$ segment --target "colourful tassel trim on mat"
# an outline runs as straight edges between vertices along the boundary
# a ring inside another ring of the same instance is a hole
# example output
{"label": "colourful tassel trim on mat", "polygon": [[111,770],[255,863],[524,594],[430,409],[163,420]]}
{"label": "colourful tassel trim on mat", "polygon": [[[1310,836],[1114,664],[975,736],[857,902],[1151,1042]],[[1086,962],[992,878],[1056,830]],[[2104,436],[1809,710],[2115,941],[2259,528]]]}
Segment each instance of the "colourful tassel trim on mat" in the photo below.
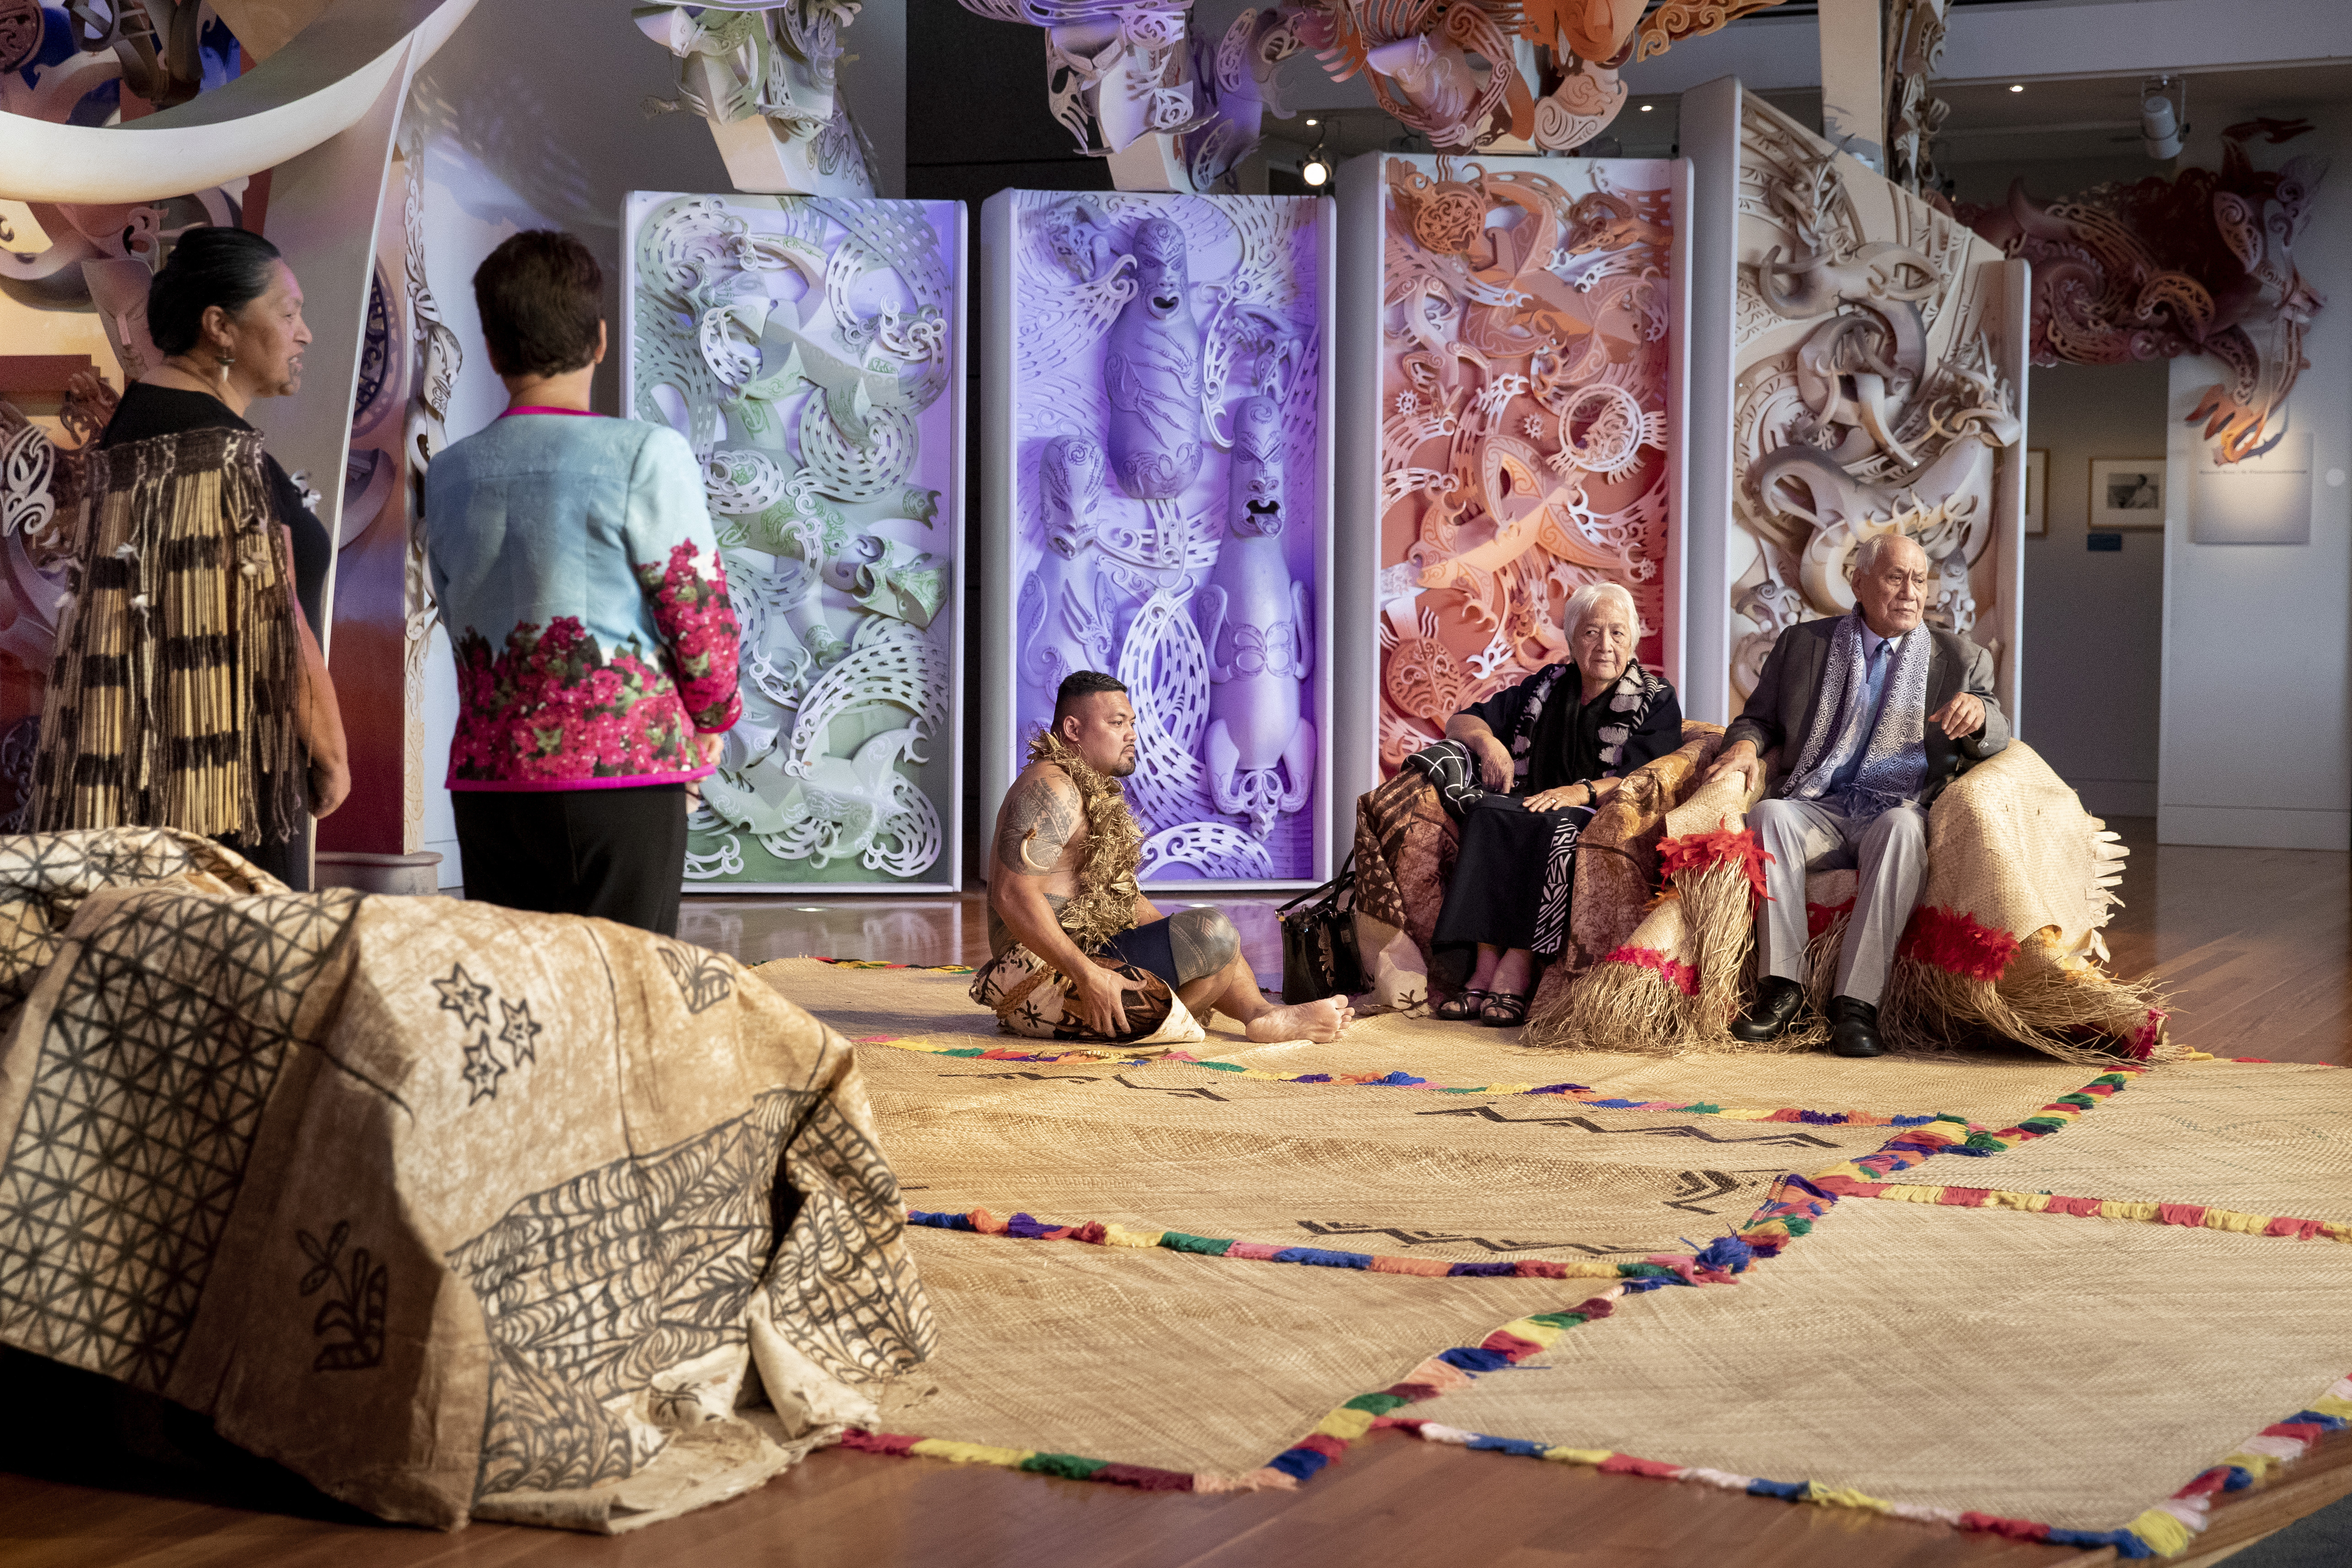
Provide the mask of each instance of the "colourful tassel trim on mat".
{"label": "colourful tassel trim on mat", "polygon": [[859,960],[811,955],[811,961],[852,969],[904,969],[946,973],[969,974],[974,972],[971,966],[958,964],[923,965],[880,961]]}
{"label": "colourful tassel trim on mat", "polygon": [[1694,967],[1657,950],[1621,945],[1604,956],[1600,963],[1627,964],[1651,969],[1687,996],[1696,996],[1699,988],[1697,972]]}
{"label": "colourful tassel trim on mat", "polygon": [[1715,832],[1664,838],[1658,844],[1658,865],[1661,880],[1672,880],[1684,872],[1702,872],[1725,866],[1738,868],[1749,885],[1752,904],[1759,904],[1768,898],[1763,867],[1774,858],[1763,849],[1752,830],[1722,828]]}
{"label": "colourful tassel trim on mat", "polygon": [[843,1437],[842,1447],[888,1455],[942,1458],[1138,1487],[1143,1489],[1228,1492],[1295,1488],[1337,1460],[1349,1446],[1377,1426],[1400,1425],[1388,1419],[1388,1412],[1465,1386],[1475,1373],[1512,1365],[1549,1347],[1567,1330],[1612,1314],[1613,1299],[1637,1285],[1612,1287],[1567,1311],[1532,1315],[1507,1322],[1475,1346],[1456,1347],[1432,1357],[1389,1388],[1352,1398],[1327,1415],[1311,1433],[1256,1470],[1239,1475],[1192,1474],[1115,1464],[1074,1456],[853,1430]]}
{"label": "colourful tassel trim on mat", "polygon": [[[1176,1050],[1152,1058],[1148,1065],[1176,1065],[1228,1074],[1258,1081],[1353,1087],[1405,1088],[1453,1095],[1558,1096],[1599,1109],[1684,1113],[1746,1121],[1907,1128],[1937,1121],[1934,1114],[1892,1115],[1863,1111],[1829,1111],[1798,1108],[1738,1108],[1709,1101],[1644,1100],[1606,1096],[1592,1088],[1570,1083],[1503,1083],[1472,1086],[1442,1085],[1403,1071],[1382,1073],[1276,1073]],[[1076,1050],[1058,1053],[1024,1053],[1003,1047],[947,1047],[922,1040],[877,1036],[857,1037],[856,1044],[883,1045],[920,1053],[961,1058],[1035,1063],[1086,1063],[1125,1058],[1097,1050]]]}
{"label": "colourful tassel trim on mat", "polygon": [[2333,1222],[2245,1213],[2209,1205],[2147,1201],[2107,1200],[1996,1189],[1890,1184],[1842,1183],[1839,1194],[1935,1205],[1992,1208],[2174,1226],[2292,1239],[2326,1239],[2352,1244],[2352,1222]]}
{"label": "colourful tassel trim on mat", "polygon": [[1129,1230],[1115,1223],[1096,1222],[1065,1225],[1041,1221],[1024,1212],[1001,1220],[983,1208],[961,1213],[908,1209],[907,1223],[928,1227],[1034,1240],[1067,1240],[1099,1246],[1164,1249],[1234,1260],[1264,1261],[1433,1278],[1602,1279],[1622,1281],[1621,1289],[1640,1291],[1674,1284],[1696,1285],[1729,1283],[1748,1266],[1752,1249],[1731,1237],[1721,1238],[1696,1256],[1655,1255],[1639,1263],[1608,1263],[1595,1259],[1463,1261],[1378,1255],[1309,1247],[1280,1246],[1162,1230]]}
{"label": "colourful tassel trim on mat", "polygon": [[1833,906],[1809,902],[1807,906],[1808,931],[1808,942],[1817,941],[1843,919],[1850,916],[1855,903],[1854,899],[1849,899],[1842,903]]}
{"label": "colourful tassel trim on mat", "polygon": [[1984,1513],[1893,1502],[1851,1489],[1832,1488],[1813,1481],[1780,1482],[1696,1467],[1682,1467],[1601,1449],[1582,1449],[1478,1434],[1425,1420],[1381,1416],[1372,1425],[1407,1430],[1427,1441],[1594,1468],[1602,1471],[1692,1482],[1795,1502],[1850,1508],[2021,1540],[2086,1548],[2112,1547],[2120,1559],[2136,1560],[2177,1555],[2207,1526],[2213,1495],[2246,1489],[2278,1466],[2304,1456],[2323,1435],[2352,1426],[2352,1378],[2346,1378],[2308,1408],[2266,1428],[2234,1453],[2117,1531],[2083,1531]]}
{"label": "colourful tassel trim on mat", "polygon": [[2017,937],[2007,931],[1984,926],[1965,912],[1924,906],[1915,910],[1898,946],[1898,955],[1970,980],[1997,984],[2021,944]]}

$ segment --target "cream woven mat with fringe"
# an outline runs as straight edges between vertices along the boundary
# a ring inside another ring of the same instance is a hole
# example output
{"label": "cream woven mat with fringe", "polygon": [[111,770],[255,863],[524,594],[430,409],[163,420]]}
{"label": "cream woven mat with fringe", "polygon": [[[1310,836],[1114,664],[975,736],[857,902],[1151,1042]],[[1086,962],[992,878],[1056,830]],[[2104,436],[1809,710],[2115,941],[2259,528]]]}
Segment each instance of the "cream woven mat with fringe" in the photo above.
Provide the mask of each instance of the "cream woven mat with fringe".
{"label": "cream woven mat with fringe", "polygon": [[1571,1307],[1592,1293],[1592,1281],[1500,1279],[1440,1281],[1179,1254],[916,1229],[908,1236],[941,1332],[938,1352],[881,1396],[881,1430],[1068,1454],[1184,1472],[1231,1475],[1253,1471],[1307,1433],[1346,1399],[1394,1384],[1439,1348],[1477,1341],[1517,1315]]}
{"label": "cream woven mat with fringe", "polygon": [[1879,1499],[2104,1531],[2121,1527],[2267,1426],[2306,1406],[2352,1367],[2352,1247],[2147,1226],[2055,1220],[2036,1215],[1849,1199],[1736,1288],[1661,1290],[1621,1302],[1614,1317],[1568,1332],[1536,1364],[1481,1375],[1470,1387],[1412,1407],[1410,1415],[1475,1432],[1771,1479],[1856,1489]]}
{"label": "cream woven mat with fringe", "polygon": [[909,1205],[925,1210],[1028,1212],[1048,1224],[1105,1223],[1265,1243],[1466,1261],[1567,1260],[1694,1252],[1749,1216],[1781,1175],[1812,1173],[1876,1150],[1898,1133],[1890,1128],[1761,1123],[1686,1112],[1602,1110],[1549,1096],[1438,1095],[1408,1089],[1264,1083],[1197,1067],[1051,1066],[957,1059],[866,1045],[858,1049],[883,1147]]}
{"label": "cream woven mat with fringe", "polygon": [[1958,1170],[1927,1167],[1921,1181],[2082,1197],[2207,1205],[2244,1213],[2318,1220],[2352,1220],[2352,1071],[2324,1064],[2187,1062],[2143,1076],[2060,1136],[2042,1139]]}
{"label": "cream woven mat with fringe", "polygon": [[[1446,1086],[1580,1084],[1615,1098],[1776,1110],[1780,1108],[1895,1115],[1955,1114],[1996,1129],[2011,1125],[2093,1076],[2085,1068],[2021,1052],[1961,1061],[1902,1059],[1851,1061],[1819,1053],[1780,1055],[1740,1053],[1665,1058],[1623,1053],[1525,1049],[1516,1044],[1516,1032],[1390,1013],[1360,1019],[1334,1044],[1253,1045],[1229,1017],[1218,1016],[1193,1054],[1277,1074],[1381,1075],[1401,1071]],[[754,973],[853,1039],[891,1039],[935,1047],[1003,1048],[1048,1053],[1055,1047],[999,1033],[989,1015],[968,999],[969,975],[912,969],[856,969],[804,958],[761,964]]]}

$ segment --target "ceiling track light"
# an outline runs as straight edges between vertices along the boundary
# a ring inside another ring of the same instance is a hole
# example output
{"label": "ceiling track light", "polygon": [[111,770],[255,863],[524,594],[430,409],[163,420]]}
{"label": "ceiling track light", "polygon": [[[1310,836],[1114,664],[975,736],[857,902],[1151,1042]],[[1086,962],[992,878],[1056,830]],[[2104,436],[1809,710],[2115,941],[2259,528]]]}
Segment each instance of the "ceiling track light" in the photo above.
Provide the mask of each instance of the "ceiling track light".
{"label": "ceiling track light", "polygon": [[[2144,153],[2150,158],[2166,162],[2180,155],[2183,137],[2190,128],[2186,116],[2187,79],[2168,74],[2146,79],[2141,83],[2140,129]],[[2177,87],[2179,100],[2177,109],[2172,95]]]}

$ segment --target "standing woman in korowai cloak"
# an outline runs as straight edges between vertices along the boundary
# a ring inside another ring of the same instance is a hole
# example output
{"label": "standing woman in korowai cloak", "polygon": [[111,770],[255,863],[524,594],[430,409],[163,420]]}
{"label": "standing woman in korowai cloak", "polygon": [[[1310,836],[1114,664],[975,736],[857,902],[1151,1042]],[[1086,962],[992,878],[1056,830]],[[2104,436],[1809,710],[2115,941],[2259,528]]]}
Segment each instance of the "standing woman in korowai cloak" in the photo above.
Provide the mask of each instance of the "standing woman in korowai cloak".
{"label": "standing woman in korowai cloak", "polygon": [[172,827],[210,837],[298,890],[310,886],[303,816],[327,816],[350,792],[344,734],[334,691],[314,633],[333,546],[303,492],[242,416],[254,400],[299,391],[307,329],[299,281],[267,239],[242,230],[205,226],[184,234],[150,286],[147,326],[163,362],[127,390],[90,458],[85,508],[76,525],[75,595],[60,631],[35,765],[33,826],[41,832],[123,826]]}
{"label": "standing woman in korowai cloak", "polygon": [[1674,688],[1633,658],[1639,629],[1633,601],[1622,586],[1603,583],[1580,587],[1563,608],[1563,628],[1572,662],[1552,665],[1452,717],[1444,742],[1406,759],[1431,775],[1460,828],[1459,851],[1433,941],[1439,949],[1475,946],[1476,959],[1467,988],[1435,1009],[1439,1017],[1512,1028],[1525,1021],[1539,961],[1554,957],[1566,943],[1577,840],[1596,809],[1624,776],[1681,744],[1682,715]]}

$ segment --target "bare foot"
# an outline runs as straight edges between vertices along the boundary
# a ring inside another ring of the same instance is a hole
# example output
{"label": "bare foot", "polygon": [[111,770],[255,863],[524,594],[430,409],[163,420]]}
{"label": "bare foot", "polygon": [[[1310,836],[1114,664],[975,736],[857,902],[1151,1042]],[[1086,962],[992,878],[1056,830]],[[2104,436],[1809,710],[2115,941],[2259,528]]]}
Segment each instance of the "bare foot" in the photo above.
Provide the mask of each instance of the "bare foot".
{"label": "bare foot", "polygon": [[1354,1016],[1347,997],[1336,995],[1308,1004],[1273,1006],[1245,1026],[1247,1036],[1254,1043],[1269,1044],[1304,1039],[1324,1044],[1339,1038]]}

